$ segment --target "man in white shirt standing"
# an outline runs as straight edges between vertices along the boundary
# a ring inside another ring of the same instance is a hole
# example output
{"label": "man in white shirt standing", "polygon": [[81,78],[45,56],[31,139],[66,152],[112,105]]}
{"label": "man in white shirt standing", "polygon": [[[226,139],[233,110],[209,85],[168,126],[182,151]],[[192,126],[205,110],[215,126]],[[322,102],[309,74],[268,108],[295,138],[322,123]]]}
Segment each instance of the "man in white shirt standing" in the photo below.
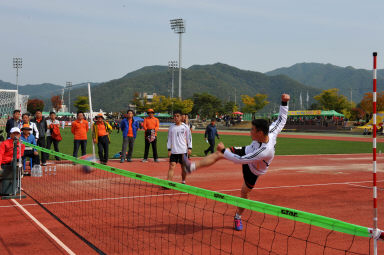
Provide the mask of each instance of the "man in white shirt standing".
{"label": "man in white shirt standing", "polygon": [[[198,161],[190,162],[187,157],[184,157],[185,166],[188,173],[194,171],[199,168],[210,166],[219,160],[224,158],[236,163],[242,164],[243,176],[244,181],[241,190],[241,197],[247,199],[255,184],[259,176],[264,175],[266,172],[274,157],[276,141],[278,135],[281,131],[286,123],[288,111],[288,102],[291,97],[287,94],[283,94],[281,98],[282,103],[280,109],[278,119],[270,125],[267,120],[261,119],[252,120],[252,127],[250,132],[252,140],[250,145],[243,147],[232,147],[226,149],[223,143],[218,144],[216,152]],[[241,218],[244,208],[238,207],[234,219],[234,229],[240,232],[243,228]]]}
{"label": "man in white shirt standing", "polygon": [[[169,160],[169,164],[168,177],[167,179],[172,181],[176,164],[178,163],[182,166],[184,154],[187,158],[191,154],[192,146],[192,138],[190,128],[186,124],[182,122],[182,115],[180,111],[174,111],[174,119],[175,123],[170,126],[168,133],[168,139],[167,144]],[[185,170],[181,167],[182,171],[182,183],[185,184],[186,178],[186,174]]]}

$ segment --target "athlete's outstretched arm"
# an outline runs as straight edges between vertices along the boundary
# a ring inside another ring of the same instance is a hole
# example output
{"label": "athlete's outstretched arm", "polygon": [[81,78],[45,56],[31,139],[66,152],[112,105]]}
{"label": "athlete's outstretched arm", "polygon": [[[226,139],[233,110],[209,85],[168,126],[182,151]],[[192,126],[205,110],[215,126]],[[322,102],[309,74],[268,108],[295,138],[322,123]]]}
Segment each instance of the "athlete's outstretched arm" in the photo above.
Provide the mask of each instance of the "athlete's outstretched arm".
{"label": "athlete's outstretched arm", "polygon": [[281,101],[282,99],[282,103],[280,107],[279,114],[279,115],[276,121],[275,121],[270,125],[269,132],[277,134],[281,132],[281,131],[284,127],[287,119],[288,111],[288,101],[290,100],[290,96],[287,94],[282,94]]}

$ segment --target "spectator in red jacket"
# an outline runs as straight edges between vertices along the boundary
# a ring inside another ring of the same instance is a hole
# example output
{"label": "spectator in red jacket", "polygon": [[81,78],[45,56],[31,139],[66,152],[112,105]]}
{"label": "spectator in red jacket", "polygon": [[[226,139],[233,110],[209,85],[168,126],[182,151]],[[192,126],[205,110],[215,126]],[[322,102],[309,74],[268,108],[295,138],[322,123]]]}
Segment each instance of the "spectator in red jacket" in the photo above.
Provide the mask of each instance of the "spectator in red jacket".
{"label": "spectator in red jacket", "polygon": [[[10,131],[10,138],[0,144],[0,157],[1,167],[3,170],[6,166],[10,166],[13,160],[13,145],[15,137],[18,140],[17,145],[18,143],[17,150],[17,158],[19,161],[21,156],[22,157],[24,153],[25,145],[23,144],[22,143],[20,147],[19,141],[21,133],[20,129],[16,127],[13,127]],[[20,149],[21,147],[21,151],[20,153]]]}

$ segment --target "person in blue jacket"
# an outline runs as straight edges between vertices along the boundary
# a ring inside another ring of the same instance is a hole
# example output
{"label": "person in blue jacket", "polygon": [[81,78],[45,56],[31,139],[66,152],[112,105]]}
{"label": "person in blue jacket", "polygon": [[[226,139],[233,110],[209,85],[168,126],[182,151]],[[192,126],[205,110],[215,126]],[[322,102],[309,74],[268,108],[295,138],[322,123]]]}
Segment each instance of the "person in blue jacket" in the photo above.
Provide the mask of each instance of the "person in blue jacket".
{"label": "person in blue jacket", "polygon": [[[123,136],[123,140],[120,163],[124,163],[125,157],[127,160],[127,162],[131,162],[132,153],[133,153],[134,142],[137,134],[137,130],[139,129],[139,122],[134,120],[134,113],[132,110],[128,110],[127,113],[126,118],[124,118],[121,122],[120,127],[122,131]],[[127,147],[128,146],[128,154],[126,157]]]}
{"label": "person in blue jacket", "polygon": [[210,124],[206,127],[205,136],[206,141],[208,142],[210,146],[204,152],[207,157],[208,153],[209,152],[214,153],[215,139],[215,135],[219,140],[219,137],[215,123],[215,119],[212,119]]}
{"label": "person in blue jacket", "polygon": [[[29,125],[30,124],[24,124],[21,129],[22,135],[21,133],[21,137],[20,137],[22,141],[27,142],[31,144],[36,145],[36,140],[34,135],[29,133],[32,130]],[[40,161],[38,151],[35,149],[34,149],[31,147],[26,146],[24,152],[23,159],[24,161],[26,157],[30,157],[32,160],[32,166],[36,165],[40,165]]]}

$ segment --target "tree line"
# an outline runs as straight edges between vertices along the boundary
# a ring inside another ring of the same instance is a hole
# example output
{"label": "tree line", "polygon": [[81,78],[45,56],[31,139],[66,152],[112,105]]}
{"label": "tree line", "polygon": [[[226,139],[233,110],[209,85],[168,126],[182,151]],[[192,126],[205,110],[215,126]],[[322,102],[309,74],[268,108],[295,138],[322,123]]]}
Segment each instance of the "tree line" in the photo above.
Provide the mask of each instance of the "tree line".
{"label": "tree line", "polygon": [[[198,115],[203,118],[211,118],[217,115],[222,115],[231,114],[239,110],[245,113],[251,113],[254,119],[256,113],[269,104],[268,95],[264,94],[257,94],[253,96],[245,95],[241,95],[242,107],[232,101],[224,101],[213,95],[206,93],[195,93],[192,98],[181,100],[178,98],[172,98],[161,95],[153,96],[151,103],[146,96],[140,98],[139,93],[135,93],[131,103],[135,106],[138,113],[146,112],[148,108],[153,108],[155,112],[164,113],[166,112],[171,113],[176,110],[180,110],[184,113],[194,115]],[[372,103],[372,93],[366,93],[363,99],[358,104],[348,101],[348,98],[343,95],[339,94],[339,89],[333,88],[334,89],[323,90],[319,95],[313,96],[317,102],[311,105],[310,110],[334,110],[344,114],[346,118],[352,120],[369,119],[372,115],[373,110]],[[32,115],[38,110],[44,110],[44,102],[39,99],[28,99],[27,109]],[[88,97],[84,96],[80,96],[75,99],[74,105],[78,111],[89,112],[89,106]],[[60,96],[56,95],[51,98],[52,105],[55,110],[59,111],[63,104]],[[377,111],[384,111],[384,92],[377,93]]]}

